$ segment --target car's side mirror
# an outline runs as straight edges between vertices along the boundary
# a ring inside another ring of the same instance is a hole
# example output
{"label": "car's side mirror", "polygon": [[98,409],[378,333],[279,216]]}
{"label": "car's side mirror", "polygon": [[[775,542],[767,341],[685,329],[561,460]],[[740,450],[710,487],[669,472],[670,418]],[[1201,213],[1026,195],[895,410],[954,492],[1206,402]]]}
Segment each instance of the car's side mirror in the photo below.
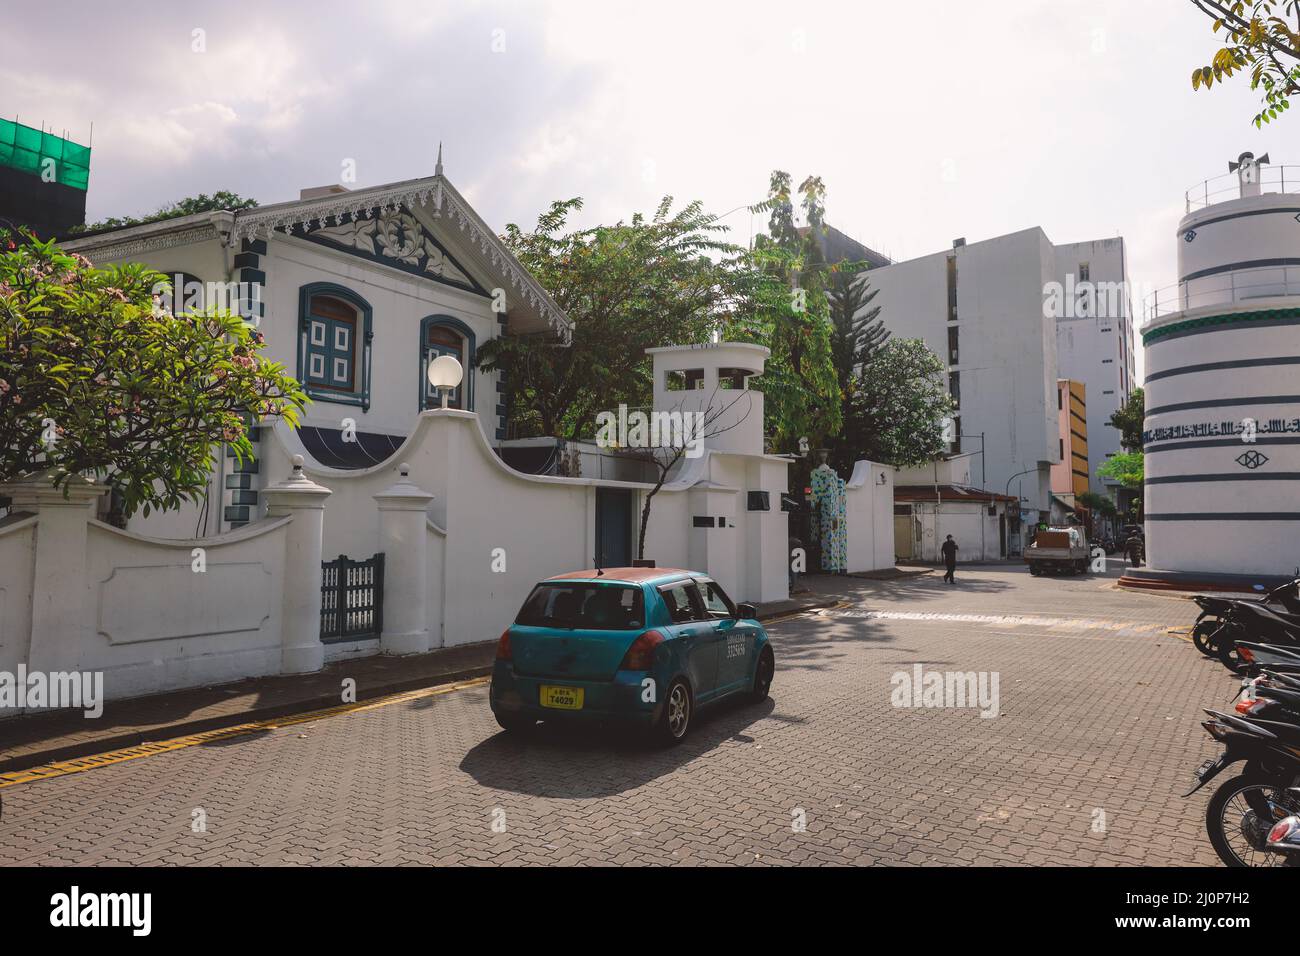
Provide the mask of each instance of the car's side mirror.
{"label": "car's side mirror", "polygon": [[741,603],[737,605],[737,617],[740,619],[757,619],[757,609],[752,603]]}

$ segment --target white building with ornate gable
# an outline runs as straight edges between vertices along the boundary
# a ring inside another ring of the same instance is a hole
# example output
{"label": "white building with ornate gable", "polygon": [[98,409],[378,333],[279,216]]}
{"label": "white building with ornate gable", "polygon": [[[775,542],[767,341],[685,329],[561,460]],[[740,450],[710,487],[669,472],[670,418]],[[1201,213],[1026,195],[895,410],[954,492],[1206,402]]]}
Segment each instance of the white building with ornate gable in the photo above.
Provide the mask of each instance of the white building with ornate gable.
{"label": "white building with ornate gable", "polygon": [[[474,369],[476,352],[483,343],[502,334],[542,335],[566,342],[571,322],[444,175],[440,159],[434,176],[351,191],[338,186],[302,190],[300,199],[246,210],[199,214],[81,236],[63,244],[99,265],[138,261],[173,277],[178,302],[184,287],[209,289],[209,283],[243,283],[247,309],[268,339],[265,355],[296,375],[311,397],[300,434],[309,454],[326,466],[362,468],[386,460],[410,433],[418,412],[439,402],[425,376],[428,361],[440,354],[453,354],[467,370],[465,383],[452,394],[451,407],[475,412],[490,444],[505,438],[507,384],[501,374]],[[241,465],[227,455],[212,476],[208,507],[133,518],[128,526],[162,538],[217,534],[239,527],[266,514],[259,492],[265,480],[257,460]],[[357,441],[342,440],[350,427]]]}

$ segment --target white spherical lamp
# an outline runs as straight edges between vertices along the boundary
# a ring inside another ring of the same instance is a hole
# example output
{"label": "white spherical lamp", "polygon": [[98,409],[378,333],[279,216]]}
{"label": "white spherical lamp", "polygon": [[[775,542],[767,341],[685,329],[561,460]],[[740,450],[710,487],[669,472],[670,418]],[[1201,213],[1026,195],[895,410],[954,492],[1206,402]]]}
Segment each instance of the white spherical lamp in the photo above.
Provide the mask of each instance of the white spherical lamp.
{"label": "white spherical lamp", "polygon": [[463,369],[460,362],[452,355],[440,355],[429,363],[427,371],[428,382],[442,394],[442,409],[448,408],[449,393],[461,384],[463,377]]}

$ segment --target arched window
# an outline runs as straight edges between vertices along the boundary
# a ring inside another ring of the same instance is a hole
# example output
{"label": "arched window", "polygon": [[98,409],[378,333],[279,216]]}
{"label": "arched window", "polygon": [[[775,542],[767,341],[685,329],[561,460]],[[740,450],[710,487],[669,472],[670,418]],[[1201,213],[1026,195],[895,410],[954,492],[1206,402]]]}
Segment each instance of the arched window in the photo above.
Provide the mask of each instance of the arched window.
{"label": "arched window", "polygon": [[304,286],[300,295],[300,319],[301,339],[298,378],[313,399],[369,406],[369,373],[371,346],[371,310],[369,304],[346,288],[325,283]]}
{"label": "arched window", "polygon": [[464,371],[463,383],[449,394],[449,407],[473,411],[474,407],[473,383],[475,355],[475,334],[465,323],[448,315],[426,317],[421,323],[421,363],[420,367],[421,399],[421,409],[441,407],[441,395],[428,382],[427,374],[428,364],[440,355],[451,355],[459,361]]}

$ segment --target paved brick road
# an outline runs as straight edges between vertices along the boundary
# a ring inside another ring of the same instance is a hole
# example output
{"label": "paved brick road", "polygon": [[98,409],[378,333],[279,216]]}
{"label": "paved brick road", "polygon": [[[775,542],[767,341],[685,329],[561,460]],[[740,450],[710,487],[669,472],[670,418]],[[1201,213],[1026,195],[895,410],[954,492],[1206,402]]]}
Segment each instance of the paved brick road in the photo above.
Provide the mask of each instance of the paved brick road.
{"label": "paved brick road", "polygon": [[[0,831],[0,863],[128,864],[487,864],[666,863],[925,864],[1213,864],[1201,823],[1206,795],[1182,800],[1192,769],[1215,749],[1198,725],[1201,706],[1223,703],[1235,690],[1228,674],[1164,628],[1189,624],[1188,602],[1118,591],[1111,578],[1033,579],[1018,567],[959,571],[957,587],[944,585],[937,574],[896,582],[840,582],[853,607],[773,625],[779,665],[772,700],[761,706],[730,706],[702,715],[691,740],[673,751],[646,751],[605,735],[544,730],[524,744],[499,734],[480,687],[6,789]],[[893,708],[890,677],[920,662],[926,669],[999,672],[1001,716],[983,720],[974,710]],[[196,807],[206,815],[206,833],[190,829]],[[806,816],[806,831],[791,827],[798,809]]]}

